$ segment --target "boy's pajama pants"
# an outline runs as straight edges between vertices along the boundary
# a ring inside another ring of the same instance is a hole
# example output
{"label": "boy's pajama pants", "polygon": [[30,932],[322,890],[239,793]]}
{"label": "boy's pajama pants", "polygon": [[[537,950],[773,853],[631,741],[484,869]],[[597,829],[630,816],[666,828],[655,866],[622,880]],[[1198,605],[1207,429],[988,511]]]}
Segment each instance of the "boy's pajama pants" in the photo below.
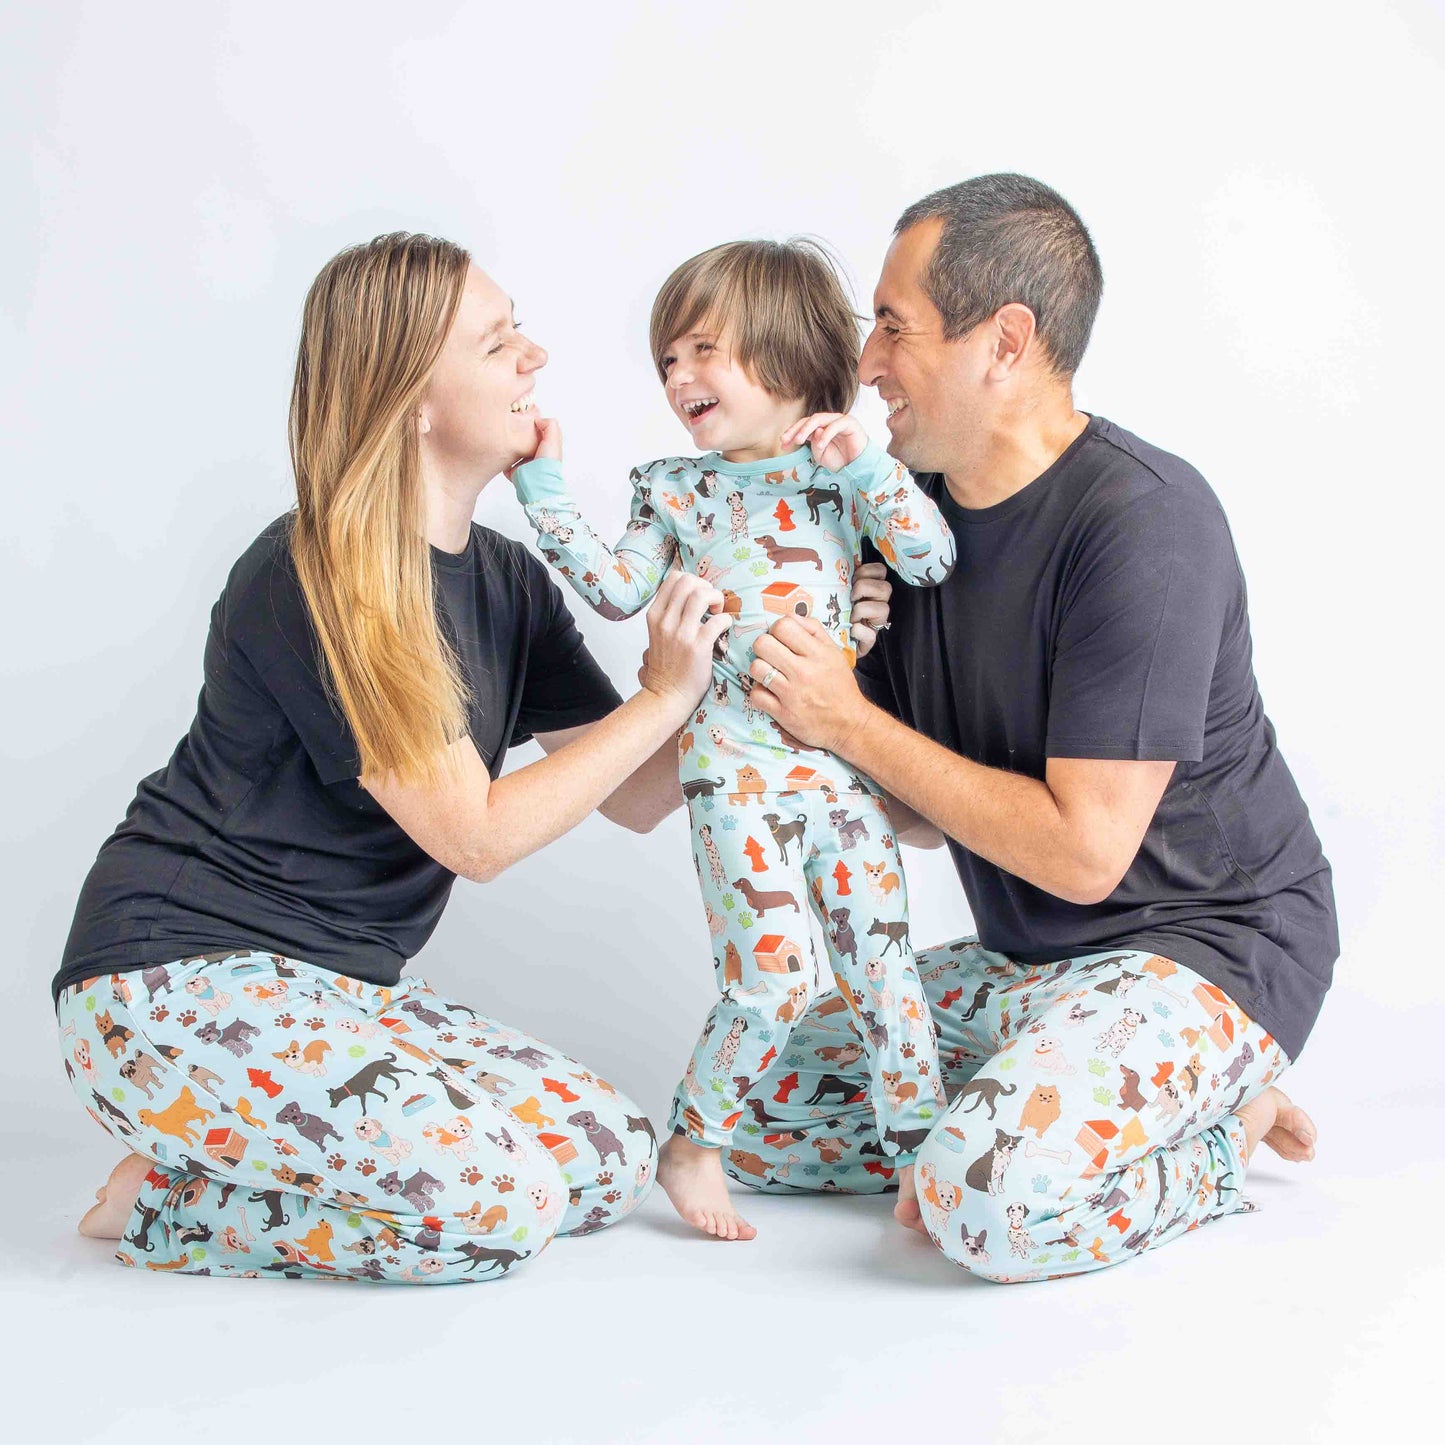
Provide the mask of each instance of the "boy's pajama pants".
{"label": "boy's pajama pants", "polygon": [[648,1121],[630,1101],[575,1061],[406,977],[391,990],[271,954],[217,954],[85,981],[63,990],[57,1010],[63,1057],[75,1091],[93,1117],[128,1148],[154,1160],[117,1253],[121,1263],[190,1274],[348,1278],[413,1283],[497,1280],[536,1256],[558,1234],[582,1235],[612,1224],[639,1204],[652,1183],[656,1147]]}
{"label": "boy's pajama pants", "polygon": [[790,1037],[817,992],[809,911],[815,910],[823,925],[834,982],[823,1007],[855,1020],[856,1072],[820,1073],[796,1097],[797,1106],[825,1112],[847,1103],[869,1112],[883,1153],[907,1163],[928,1134],[944,1103],[932,1021],[909,941],[907,895],[899,850],[881,800],[871,793],[802,791],[691,798],[689,804],[695,855],[720,991],[673,1102],[668,1127],[705,1145],[724,1147],[744,1120],[763,1121],[773,1106],[755,1087],[762,1076],[791,1054]]}
{"label": "boy's pajama pants", "polygon": [[[1031,968],[985,949],[973,938],[919,951],[916,960],[937,1029],[948,1106],[918,1152],[915,1182],[927,1231],[945,1255],[972,1273],[1003,1283],[1071,1275],[1116,1263],[1242,1207],[1245,1135],[1237,1110],[1281,1075],[1290,1063],[1278,1043],[1215,985],[1166,957],[1136,952],[1095,953]],[[857,1025],[823,999],[805,1015],[757,1091],[764,1111],[744,1121],[724,1164],[732,1176],[759,1189],[881,1191],[895,1186],[894,1161],[884,1160],[871,1112],[855,1101],[814,1107],[815,1084],[826,1077],[864,1084]]]}

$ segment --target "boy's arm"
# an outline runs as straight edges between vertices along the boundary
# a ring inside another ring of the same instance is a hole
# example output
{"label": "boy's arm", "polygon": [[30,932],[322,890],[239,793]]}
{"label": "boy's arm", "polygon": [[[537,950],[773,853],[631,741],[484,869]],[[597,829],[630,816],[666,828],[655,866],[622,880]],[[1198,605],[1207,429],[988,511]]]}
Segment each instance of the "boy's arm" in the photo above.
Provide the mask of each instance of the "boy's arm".
{"label": "boy's arm", "polygon": [[636,467],[631,474],[633,489],[631,515],[624,538],[609,548],[581,517],[577,504],[568,491],[558,461],[547,457],[518,464],[511,478],[529,521],[537,531],[542,551],[573,587],[598,613],[613,618],[629,617],[642,609],[656,593],[677,552],[677,538],[652,508],[650,482]]}
{"label": "boy's arm", "polygon": [[897,462],[872,441],[840,474],[852,487],[860,528],[893,570],[912,586],[938,586],[950,575],[955,559],[955,541],[936,504],[917,485],[902,463]]}

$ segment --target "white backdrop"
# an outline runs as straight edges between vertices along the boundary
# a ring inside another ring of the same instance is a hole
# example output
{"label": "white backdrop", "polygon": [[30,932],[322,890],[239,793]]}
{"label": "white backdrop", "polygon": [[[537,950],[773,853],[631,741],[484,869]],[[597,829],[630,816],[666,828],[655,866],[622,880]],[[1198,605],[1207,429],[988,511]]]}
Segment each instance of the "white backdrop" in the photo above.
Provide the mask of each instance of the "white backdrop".
{"label": "white backdrop", "polygon": [[[1335,868],[1344,945],[1337,986],[1298,1073],[1322,1104],[1390,1068],[1438,1084],[1438,1066],[1421,1060],[1423,1026],[1445,997],[1433,941],[1444,794],[1438,726],[1441,334],[1442,13],[1430,3],[1229,5],[787,4],[290,4],[54,4],[11,7],[0,48],[4,228],[0,238],[0,427],[6,516],[0,572],[3,660],[5,1046],[0,1055],[12,1155],[85,1154],[98,1171],[112,1152],[71,1101],[55,1056],[48,989],[83,875],[144,773],[162,765],[192,716],[209,609],[235,556],[290,500],[284,421],[302,295],[319,266],[341,246],[400,227],[458,239],[515,299],[524,327],[552,353],[538,397],[564,423],[570,474],[599,531],[623,522],[630,464],[687,445],[665,408],[645,352],[653,291],[679,260],[728,237],[814,232],[848,261],[864,311],[896,215],[922,193],[982,171],[1021,169],[1060,188],[1090,226],[1106,272],[1102,307],[1076,399],[1198,465],[1224,501],[1249,582],[1258,674],[1267,707]],[[463,884],[417,969],[477,1005],[577,1053],[659,1115],[712,993],[704,932],[681,817],[640,839],[595,819],[488,887]],[[943,852],[908,859],[918,943],[966,932],[969,914]],[[568,595],[591,646],[623,691],[631,690],[646,627],[600,621]],[[532,537],[505,479],[484,492],[477,518],[513,536]],[[879,434],[882,410],[869,392],[858,410]]]}

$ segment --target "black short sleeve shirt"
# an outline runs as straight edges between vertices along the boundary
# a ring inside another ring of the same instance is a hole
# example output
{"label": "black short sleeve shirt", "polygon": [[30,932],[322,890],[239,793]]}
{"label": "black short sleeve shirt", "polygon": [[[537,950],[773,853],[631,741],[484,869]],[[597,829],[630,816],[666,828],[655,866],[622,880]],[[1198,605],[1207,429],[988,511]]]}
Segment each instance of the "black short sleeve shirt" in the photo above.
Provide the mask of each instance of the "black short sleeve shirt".
{"label": "black short sleeve shirt", "polygon": [[[439,920],[455,876],[422,851],[356,781],[360,760],[353,735],[325,683],[318,645],[291,560],[288,515],[269,527],[237,562],[212,613],[196,717],[165,768],[143,780],[124,820],[103,846],[84,884],[53,992],[80,978],[240,945],[274,951],[381,984],[395,983],[404,961],[419,951]],[[474,524],[467,548],[457,555],[432,548],[439,621],[456,650],[472,694],[468,729],[493,778],[499,775],[508,748],[534,735],[598,720],[622,700],[588,651],[556,584],[523,545]]]}
{"label": "black short sleeve shirt", "polygon": [[917,479],[940,507],[959,545],[951,579],[937,589],[894,588],[891,626],[858,668],[861,687],[879,706],[950,749],[983,765],[1043,779],[1048,758],[1174,760],[1176,767],[1137,856],[1118,889],[1100,905],[1075,905],[1048,894],[949,840],[984,945],[1025,962],[1046,962],[1099,949],[1148,948],[1188,965],[1222,988],[1275,1035],[1291,1058],[1301,1049],[1329,984],[1338,941],[1329,866],[1262,706],[1253,671],[1244,580],[1223,510],[1196,470],[1098,416],[1045,474],[997,506],[973,510],[958,506],[939,475]]}

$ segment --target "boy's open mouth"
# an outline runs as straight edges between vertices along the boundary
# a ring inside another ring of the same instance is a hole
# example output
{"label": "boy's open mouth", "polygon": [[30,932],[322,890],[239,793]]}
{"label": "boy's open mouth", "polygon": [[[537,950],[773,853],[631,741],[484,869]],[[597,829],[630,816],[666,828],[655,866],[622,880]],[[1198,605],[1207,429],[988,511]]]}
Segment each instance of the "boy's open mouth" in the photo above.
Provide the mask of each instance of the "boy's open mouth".
{"label": "boy's open mouth", "polygon": [[715,409],[718,404],[717,398],[703,398],[682,403],[682,407],[687,418],[689,425],[694,425],[705,416]]}

